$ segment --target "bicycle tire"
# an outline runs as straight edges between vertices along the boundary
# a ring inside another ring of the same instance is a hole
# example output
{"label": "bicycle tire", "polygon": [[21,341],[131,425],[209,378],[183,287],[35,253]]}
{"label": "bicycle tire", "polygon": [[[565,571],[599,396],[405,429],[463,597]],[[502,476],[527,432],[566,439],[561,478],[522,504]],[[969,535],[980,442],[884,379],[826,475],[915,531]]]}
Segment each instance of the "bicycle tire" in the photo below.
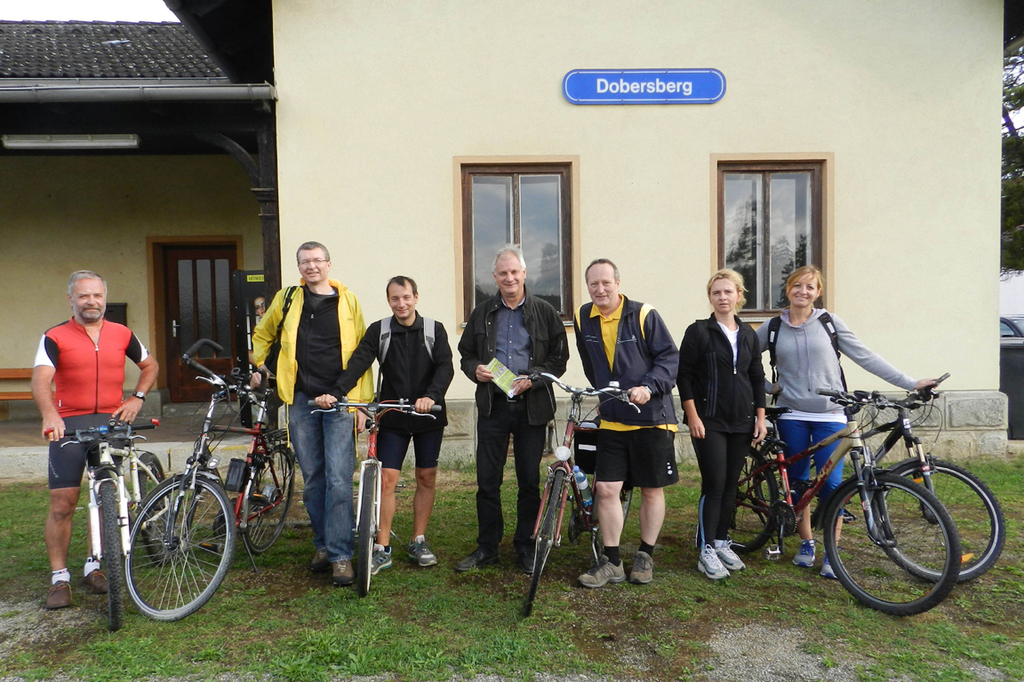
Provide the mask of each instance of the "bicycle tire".
{"label": "bicycle tire", "polygon": [[156,454],[148,451],[137,450],[136,455],[138,459],[139,500],[137,504],[132,498],[128,499],[130,526],[134,525],[134,521],[146,499],[152,492],[165,478],[164,470]]}
{"label": "bicycle tire", "polygon": [[101,534],[103,569],[108,582],[108,594],[109,630],[113,632],[118,630],[123,626],[124,614],[124,590],[125,580],[124,571],[125,567],[119,513],[117,481],[112,479],[99,482],[99,498],[101,522]]}
{"label": "bicycle tire", "polygon": [[[856,524],[844,526],[837,539],[836,527],[844,507],[857,505],[860,494],[856,478],[849,479],[830,495],[824,530],[825,551],[835,575],[854,598],[871,608],[897,616],[909,616],[926,611],[941,603],[954,587],[959,573],[960,547],[955,524],[947,511],[933,494],[911,480],[885,470],[875,471],[870,504],[877,524],[887,529],[886,535],[895,543],[891,546],[879,546],[869,537],[866,518]],[[936,580],[925,579],[905,569],[910,562],[936,571]],[[925,519],[922,508],[935,520]]]}
{"label": "bicycle tire", "polygon": [[[1005,520],[1000,503],[985,483],[967,469],[946,461],[928,457],[931,467],[930,486],[925,485],[941,502],[955,522],[960,538],[962,558],[958,582],[970,581],[988,571],[1000,557],[1005,541]],[[920,462],[914,458],[895,464],[890,471],[924,485],[924,477],[920,475]]]}
{"label": "bicycle tire", "polygon": [[379,466],[367,466],[362,470],[359,489],[360,506],[357,532],[358,536],[358,560],[356,582],[357,592],[360,597],[364,597],[368,595],[372,574],[372,559],[376,533],[375,515],[376,511],[375,507],[376,483],[379,472]]}
{"label": "bicycle tire", "polygon": [[[186,487],[178,504],[181,474],[165,481],[151,495],[143,507],[132,533],[126,566],[127,582],[131,598],[142,613],[155,620],[174,621],[187,617],[207,603],[222,583],[232,560],[236,539],[233,508],[223,488],[214,482],[197,476],[192,487]],[[169,528],[171,544],[166,543]]]}
{"label": "bicycle tire", "polygon": [[555,535],[558,515],[565,484],[565,470],[557,469],[554,474],[542,512],[542,520],[535,539],[534,561],[529,590],[523,608],[523,616],[527,617],[531,614],[541,575],[545,566],[550,551],[556,540]]}
{"label": "bicycle tire", "polygon": [[250,504],[247,528],[242,534],[243,541],[252,553],[259,554],[268,550],[278,539],[285,525],[292,497],[295,467],[295,459],[291,449],[286,445],[274,446],[255,468],[249,490]]}
{"label": "bicycle tire", "polygon": [[751,474],[767,464],[768,460],[764,453],[756,447],[751,447],[740,473],[736,504],[732,517],[729,534],[732,541],[732,548],[739,553],[749,553],[759,550],[771,537],[776,529],[771,506],[780,498],[778,483],[773,469],[763,471],[752,476]]}

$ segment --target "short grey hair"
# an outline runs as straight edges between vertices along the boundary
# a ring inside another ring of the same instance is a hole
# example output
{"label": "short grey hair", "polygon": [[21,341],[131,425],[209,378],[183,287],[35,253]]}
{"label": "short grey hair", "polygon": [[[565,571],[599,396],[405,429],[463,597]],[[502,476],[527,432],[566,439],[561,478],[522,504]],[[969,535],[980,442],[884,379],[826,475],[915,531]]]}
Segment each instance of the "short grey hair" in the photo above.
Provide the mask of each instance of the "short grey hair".
{"label": "short grey hair", "polygon": [[599,258],[592,261],[585,270],[585,278],[584,276],[585,284],[588,277],[589,271],[593,266],[603,264],[610,265],[613,269],[614,278],[616,282],[620,281],[620,272],[616,264],[609,259],[605,258]]}
{"label": "short grey hair", "polygon": [[524,255],[520,246],[515,244],[509,243],[498,249],[492,262],[492,273],[496,271],[498,260],[503,256],[510,254],[516,256],[520,263],[521,268],[525,271],[527,268]]}
{"label": "short grey hair", "polygon": [[104,293],[107,294],[107,283],[104,278],[92,271],[86,270],[80,270],[73,273],[69,278],[67,292],[69,297],[72,296],[74,287],[77,282],[84,279],[96,279],[102,281],[104,288]]}
{"label": "short grey hair", "polygon": [[299,253],[304,250],[311,250],[320,249],[322,250],[327,261],[331,260],[329,252],[326,246],[319,242],[315,241],[307,241],[299,246],[296,252],[297,263],[299,259]]}

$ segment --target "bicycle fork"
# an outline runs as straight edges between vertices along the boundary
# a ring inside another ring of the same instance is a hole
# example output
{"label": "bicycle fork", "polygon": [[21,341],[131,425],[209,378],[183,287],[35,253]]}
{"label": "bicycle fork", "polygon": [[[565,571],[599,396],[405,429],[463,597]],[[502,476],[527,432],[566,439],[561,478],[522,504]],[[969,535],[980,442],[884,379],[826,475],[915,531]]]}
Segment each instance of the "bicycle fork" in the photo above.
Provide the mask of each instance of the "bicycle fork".
{"label": "bicycle fork", "polygon": [[850,458],[853,462],[865,525],[869,539],[878,547],[895,547],[897,543],[890,522],[884,500],[884,491],[875,479],[873,463],[870,457],[870,453],[860,448],[853,448],[850,453]]}
{"label": "bicycle fork", "polygon": [[[100,486],[112,484],[116,486],[118,503],[118,524],[121,537],[122,559],[126,554],[126,549],[130,543],[130,533],[128,519],[128,506],[127,493],[123,477],[118,474],[117,468],[106,443],[100,443],[98,466],[89,468],[89,510],[91,551],[95,558],[102,559],[103,552],[99,495]],[[105,478],[99,478],[97,474],[105,474]]]}
{"label": "bicycle fork", "polygon": [[[359,480],[362,481],[364,472],[367,467],[377,467],[377,473],[374,478],[375,482],[374,489],[374,500],[379,501],[382,496],[382,485],[381,466],[378,459],[373,458],[367,458],[360,463],[360,475]],[[380,504],[373,504],[374,508],[368,512],[373,514],[374,527],[375,531],[380,527]],[[356,527],[358,528],[362,514],[367,513],[362,507],[361,501],[362,497],[360,494],[360,502],[357,506],[356,521]]]}

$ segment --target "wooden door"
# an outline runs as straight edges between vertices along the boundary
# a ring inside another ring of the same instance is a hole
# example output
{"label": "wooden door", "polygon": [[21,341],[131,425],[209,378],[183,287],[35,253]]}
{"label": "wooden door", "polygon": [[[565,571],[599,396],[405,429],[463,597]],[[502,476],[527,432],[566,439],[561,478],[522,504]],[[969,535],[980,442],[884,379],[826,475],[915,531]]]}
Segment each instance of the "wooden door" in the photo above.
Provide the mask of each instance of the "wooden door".
{"label": "wooden door", "polygon": [[165,249],[165,308],[167,321],[165,335],[168,386],[171,402],[197,402],[207,400],[211,393],[211,385],[195,379],[196,373],[182,363],[181,356],[197,339],[205,338],[213,340],[224,348],[224,353],[215,354],[208,347],[199,352],[197,360],[218,374],[228,374],[232,368],[234,327],[232,298],[231,274],[237,267],[235,246],[170,246]]}

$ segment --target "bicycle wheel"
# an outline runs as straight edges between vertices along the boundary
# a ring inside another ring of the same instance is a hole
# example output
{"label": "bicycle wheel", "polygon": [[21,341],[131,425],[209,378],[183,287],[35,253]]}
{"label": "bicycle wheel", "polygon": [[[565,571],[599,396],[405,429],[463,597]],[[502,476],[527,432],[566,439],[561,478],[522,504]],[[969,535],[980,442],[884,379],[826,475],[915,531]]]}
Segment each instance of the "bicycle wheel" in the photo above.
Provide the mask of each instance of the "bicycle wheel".
{"label": "bicycle wheel", "polygon": [[249,500],[248,527],[242,535],[243,541],[252,553],[261,553],[269,549],[279,537],[284,527],[291,502],[295,469],[295,460],[294,455],[289,447],[282,445],[273,448],[258,464],[254,464],[255,469],[249,491]]}
{"label": "bicycle wheel", "polygon": [[103,569],[108,582],[109,631],[117,631],[122,627],[124,615],[124,586],[125,582],[124,569],[125,568],[119,515],[117,481],[112,479],[99,482],[99,494]]}
{"label": "bicycle wheel", "polygon": [[[845,506],[857,506],[860,495],[856,479],[849,479],[830,496],[824,531],[825,550],[837,578],[857,600],[872,608],[898,616],[912,615],[931,609],[942,601],[956,585],[960,561],[960,546],[955,524],[941,503],[923,487],[904,477],[883,470],[875,473],[875,481],[870,494],[870,506],[883,546],[879,546],[869,535],[867,519],[843,526],[837,538],[837,524]],[[906,569],[911,564],[927,568],[935,573],[935,579],[926,579]]]}
{"label": "bicycle wheel", "polygon": [[195,612],[210,599],[225,577],[234,552],[236,527],[232,521],[234,512],[226,493],[216,483],[197,477],[193,486],[180,490],[181,475],[162,483],[151,495],[144,505],[132,533],[127,563],[127,583],[132,600],[145,615],[158,620],[169,621],[179,620]]}
{"label": "bicycle wheel", "polygon": [[557,469],[554,474],[548,494],[541,511],[542,520],[535,539],[535,549],[533,570],[530,585],[524,605],[523,616],[528,617],[532,611],[532,607],[546,561],[551,549],[555,542],[556,525],[564,488],[565,470]]}
{"label": "bicycle wheel", "polygon": [[[958,582],[965,582],[980,576],[993,566],[1001,554],[1005,540],[1005,520],[1000,504],[986,484],[969,471],[955,464],[938,459],[928,458],[932,471],[928,488],[941,502],[955,522],[960,538],[962,558]],[[891,468],[892,472],[911,479],[923,485],[925,481],[919,470],[919,461],[911,459],[898,463]]]}
{"label": "bicycle wheel", "polygon": [[362,469],[359,487],[358,541],[357,592],[360,597],[365,597],[368,593],[372,575],[372,558],[376,532],[376,485],[379,474],[379,466],[368,466]]}
{"label": "bicycle wheel", "polygon": [[138,460],[139,500],[137,504],[131,497],[128,502],[130,524],[134,525],[135,519],[148,495],[165,479],[164,471],[158,457],[153,452],[136,450]]}
{"label": "bicycle wheel", "polygon": [[771,537],[775,529],[772,514],[772,506],[780,497],[774,468],[755,473],[769,462],[767,458],[757,447],[752,447],[745,461],[740,474],[736,505],[730,525],[729,535],[733,543],[732,547],[739,553],[749,553],[760,549]]}

